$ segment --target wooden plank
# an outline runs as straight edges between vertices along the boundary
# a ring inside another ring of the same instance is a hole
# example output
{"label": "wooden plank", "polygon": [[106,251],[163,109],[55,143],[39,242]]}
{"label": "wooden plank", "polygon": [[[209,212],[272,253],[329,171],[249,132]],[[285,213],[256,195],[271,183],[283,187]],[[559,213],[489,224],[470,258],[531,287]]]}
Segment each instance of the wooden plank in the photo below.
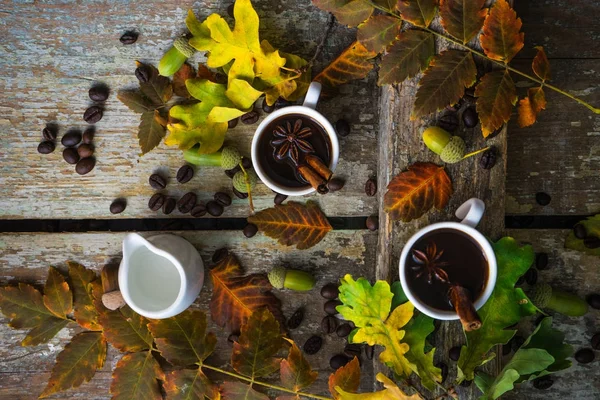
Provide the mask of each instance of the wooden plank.
{"label": "wooden plank", "polygon": [[[152,1],[116,3],[107,6],[77,7],[69,2],[53,1],[44,3],[44,7],[20,2],[4,3],[0,17],[0,35],[5,40],[0,52],[0,67],[2,71],[0,109],[0,173],[2,177],[0,188],[0,218],[114,218],[109,212],[109,205],[116,197],[127,197],[128,206],[121,218],[155,218],[163,215],[149,210],[146,203],[153,192],[146,181],[153,171],[162,170],[170,179],[168,194],[177,198],[192,190],[205,202],[218,190],[231,191],[231,182],[218,167],[198,169],[194,178],[185,185],[177,184],[174,178],[183,161],[180,151],[163,145],[141,158],[136,137],[139,116],[128,109],[115,97],[119,89],[136,86],[134,60],[142,60],[156,64],[178,34],[185,30],[184,21],[188,8],[193,8],[201,18],[215,11],[225,15],[229,2]],[[339,176],[349,181],[340,193],[319,198],[325,212],[331,216],[369,215],[377,209],[376,199],[364,196],[363,184],[376,170],[375,150],[376,146],[378,92],[374,90],[375,74],[368,78],[345,86],[335,99],[320,102],[318,109],[333,122],[343,117],[352,123],[352,135],[341,139],[341,159],[338,167]],[[254,4],[261,18],[261,35],[278,48],[310,59],[325,31],[314,26],[325,26],[328,15],[311,5],[310,0],[274,5],[270,0],[255,0]],[[51,122],[59,124],[61,137],[68,129],[84,129],[83,113],[90,104],[87,92],[94,81],[105,82],[111,89],[111,95],[106,103],[104,117],[96,126],[96,168],[86,176],[76,175],[73,167],[62,160],[62,145],[49,155],[39,155],[36,150],[44,125]],[[352,33],[340,26],[333,29],[314,71],[318,71],[352,41]],[[227,141],[236,143],[244,155],[249,155],[251,138],[256,125],[246,126],[241,124],[228,133]],[[273,205],[273,193],[262,184],[256,188],[255,202],[258,209]],[[248,215],[247,203],[237,199],[223,217],[244,217]],[[118,38],[127,28],[140,31],[139,42],[130,46],[122,46]],[[206,60],[202,53],[191,58],[193,63]]]}
{"label": "wooden plank", "polygon": [[[320,333],[320,322],[325,314],[322,309],[324,301],[319,295],[320,287],[329,282],[335,282],[346,273],[374,279],[377,234],[362,229],[361,231],[334,231],[328,234],[321,243],[309,250],[301,251],[280,246],[274,241],[259,234],[249,241],[238,231],[200,232],[181,231],[177,233],[195,245],[199,250],[207,268],[212,265],[210,259],[214,250],[226,246],[237,255],[248,273],[265,272],[273,266],[283,264],[309,271],[317,278],[316,289],[305,293],[276,291],[276,295],[282,300],[284,313],[288,317],[300,306],[305,306],[305,319],[300,328],[290,332],[291,337],[301,346],[309,336]],[[48,265],[53,265],[65,271],[65,260],[77,261],[98,271],[107,263],[118,262],[121,251],[121,242],[126,233],[110,233],[66,234],[20,234],[0,236],[0,285],[22,281],[40,284],[45,280]],[[47,344],[31,347],[21,347],[19,343],[27,331],[13,330],[7,326],[8,319],[1,317],[0,322],[0,398],[34,399],[43,390],[56,356],[63,348],[77,328],[67,327]],[[325,345],[317,355],[307,356],[312,366],[320,373],[317,382],[310,388],[310,392],[327,395],[327,378],[332,371],[329,365],[329,357],[342,351],[345,341],[335,335],[324,335]],[[110,372],[120,357],[117,350],[110,348],[105,367],[91,382],[59,396],[62,398],[109,398]],[[216,333],[218,338],[217,348],[209,361],[213,365],[225,368],[230,354],[230,346],[226,340],[229,333],[211,323],[210,330]],[[373,365],[363,358],[361,390],[373,391]],[[194,306],[207,311],[212,288],[208,280]],[[145,237],[156,233],[146,232]]]}

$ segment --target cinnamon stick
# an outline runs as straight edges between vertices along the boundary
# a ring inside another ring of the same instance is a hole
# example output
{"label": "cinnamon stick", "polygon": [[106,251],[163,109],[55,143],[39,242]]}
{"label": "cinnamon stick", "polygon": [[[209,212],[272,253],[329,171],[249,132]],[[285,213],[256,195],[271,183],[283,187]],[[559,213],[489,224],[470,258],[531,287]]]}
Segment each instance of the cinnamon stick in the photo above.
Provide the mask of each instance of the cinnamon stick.
{"label": "cinnamon stick", "polygon": [[305,162],[319,175],[327,182],[331,179],[333,172],[322,162],[320,158],[313,155],[307,155],[305,158]]}
{"label": "cinnamon stick", "polygon": [[303,164],[298,166],[298,173],[320,194],[325,194],[329,192],[326,180],[308,165]]}
{"label": "cinnamon stick", "polygon": [[479,329],[481,327],[482,323],[472,303],[469,290],[459,285],[452,285],[449,290],[449,298],[455,310],[459,317],[465,331],[471,331]]}

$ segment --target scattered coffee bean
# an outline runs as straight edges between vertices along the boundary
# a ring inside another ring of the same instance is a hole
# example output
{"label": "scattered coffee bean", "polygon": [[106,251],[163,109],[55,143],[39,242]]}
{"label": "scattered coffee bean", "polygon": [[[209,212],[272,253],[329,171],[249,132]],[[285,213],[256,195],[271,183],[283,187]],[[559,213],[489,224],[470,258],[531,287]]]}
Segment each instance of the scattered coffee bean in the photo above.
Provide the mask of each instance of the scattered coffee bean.
{"label": "scattered coffee bean", "polygon": [[234,13],[233,15],[234,9],[234,4],[232,4],[227,7],[227,14],[232,18],[234,18]]}
{"label": "scattered coffee bean", "polygon": [[217,263],[225,259],[229,254],[229,252],[227,248],[220,248],[213,253],[212,259],[213,263]]}
{"label": "scattered coffee bean", "polygon": [[76,169],[75,167],[76,172],[80,175],[84,175],[92,171],[95,165],[95,158],[93,157],[87,157],[89,158],[84,158],[80,160],[79,161],[76,165]]}
{"label": "scattered coffee bean", "polygon": [[275,196],[274,200],[274,204],[279,205],[283,203],[288,197],[288,196],[283,194],[277,193]]}
{"label": "scattered coffee bean", "polygon": [[232,332],[228,337],[227,339],[229,343],[234,344],[232,343],[237,342],[239,341],[239,337],[240,333],[238,332]]}
{"label": "scattered coffee bean", "polygon": [[133,44],[137,41],[138,37],[138,33],[133,31],[127,31],[119,39],[122,44],[127,45]]}
{"label": "scattered coffee bean", "polygon": [[249,125],[257,122],[259,118],[259,115],[257,111],[251,111],[242,115],[240,118],[242,123]]}
{"label": "scattered coffee bean", "polygon": [[438,121],[438,126],[443,129],[449,132],[453,132],[458,128],[459,124],[459,120],[456,112],[450,112],[441,116],[439,120]]}
{"label": "scattered coffee bean", "polygon": [[57,135],[57,130],[47,126],[42,131],[42,135],[44,139],[48,141],[52,141],[56,139]]}
{"label": "scattered coffee bean", "polygon": [[515,352],[519,350],[521,346],[525,343],[525,338],[519,335],[517,335],[513,337],[511,341],[511,348],[513,352]]}
{"label": "scattered coffee bean", "polygon": [[239,192],[235,187],[232,187],[232,191],[236,197],[241,198],[239,199],[244,199],[248,198],[248,194],[246,193]]}
{"label": "scattered coffee bean", "polygon": [[479,164],[482,169],[490,170],[495,164],[496,162],[496,151],[494,147],[492,147],[484,152],[481,157],[479,161]]}
{"label": "scattered coffee bean", "polygon": [[55,149],[55,145],[54,142],[50,141],[42,141],[38,146],[37,151],[41,154],[48,154],[52,153]]}
{"label": "scattered coffee bean", "polygon": [[276,101],[274,105],[275,107],[275,109],[280,109],[292,105],[293,103],[281,97],[279,97]]}
{"label": "scattered coffee bean", "polygon": [[367,196],[372,197],[376,195],[377,191],[377,183],[375,179],[371,178],[370,180],[369,178],[365,184],[365,192]]}
{"label": "scattered coffee bean", "polygon": [[339,325],[336,330],[336,334],[340,337],[347,337],[353,329],[351,325],[347,323],[345,323],[340,325]]}
{"label": "scattered coffee bean", "polygon": [[435,366],[441,370],[441,382],[443,385],[443,382],[447,379],[449,370],[447,364],[442,362],[440,362],[435,365]]}
{"label": "scattered coffee bean", "polygon": [[205,215],[206,215],[207,211],[206,205],[204,203],[200,202],[193,207],[190,212],[192,216],[192,217],[197,218],[201,217]]}
{"label": "scattered coffee bean", "polygon": [[592,348],[596,350],[600,350],[600,332],[598,333],[597,333],[592,337],[591,342]]}
{"label": "scattered coffee bean", "polygon": [[61,144],[66,147],[70,147],[75,146],[79,143],[80,143],[82,137],[80,132],[78,131],[71,131],[69,132],[68,132],[63,136],[61,140]]}
{"label": "scattered coffee bean", "polygon": [[220,204],[225,207],[227,207],[231,205],[232,201],[231,197],[226,193],[222,192],[218,192],[214,194],[214,200],[218,202]]}
{"label": "scattered coffee bean", "polygon": [[586,248],[595,249],[600,247],[600,238],[599,238],[595,236],[587,236],[583,241],[583,243]]}
{"label": "scattered coffee bean", "polygon": [[321,348],[322,347],[323,339],[319,336],[314,335],[307,339],[307,340],[303,346],[303,349],[305,353],[309,355],[313,355],[317,353]]}
{"label": "scattered coffee bean", "polygon": [[335,370],[336,370],[346,365],[350,360],[346,355],[342,354],[338,354],[333,356],[330,360],[330,367]]}
{"label": "scattered coffee bean", "polygon": [[68,147],[64,149],[62,154],[65,161],[70,164],[76,164],[80,159],[80,157],[76,148],[72,147]]}
{"label": "scattered coffee bean", "polygon": [[79,154],[79,157],[84,158],[90,157],[94,154],[94,149],[93,145],[84,143],[80,145],[77,149],[77,153]]}
{"label": "scattered coffee bean", "polygon": [[360,358],[362,351],[362,346],[359,344],[347,344],[344,348],[344,354],[351,359],[355,357]]}
{"label": "scattered coffee bean", "polygon": [[535,194],[536,201],[539,205],[544,206],[548,205],[551,201],[551,196],[544,192],[539,192]]}
{"label": "scattered coffee bean", "polygon": [[156,193],[149,199],[148,206],[152,211],[157,211],[162,208],[166,198],[163,194],[159,193]]}
{"label": "scattered coffee bean", "polygon": [[347,121],[343,119],[339,119],[336,123],[335,125],[335,129],[338,135],[342,137],[345,137],[349,135],[351,129],[350,125]]}
{"label": "scattered coffee bean", "polygon": [[149,69],[149,68],[144,65],[143,65],[135,69],[135,75],[140,83],[145,83],[149,82],[152,76],[152,72]]}
{"label": "scattered coffee bean", "polygon": [[585,239],[586,236],[587,238],[587,231],[585,227],[582,223],[577,223],[573,229],[574,233],[574,236],[578,239]]}
{"label": "scattered coffee bean", "polygon": [[299,327],[303,320],[304,316],[304,309],[301,307],[296,310],[288,320],[287,323],[287,327],[290,329],[295,329]]}
{"label": "scattered coffee bean", "polygon": [[342,302],[338,300],[328,300],[324,305],[324,312],[330,315],[334,315],[338,313],[336,309],[336,307],[342,304]]}
{"label": "scattered coffee bean", "polygon": [[452,347],[449,351],[449,358],[454,361],[458,361],[460,356],[461,350],[461,346],[454,346],[456,347]]}
{"label": "scattered coffee bean", "polygon": [[511,353],[512,350],[511,347],[512,342],[510,340],[507,344],[503,345],[502,346],[502,352],[503,356],[505,356]]}
{"label": "scattered coffee bean", "polygon": [[177,207],[180,212],[184,214],[186,214],[190,212],[194,207],[196,205],[197,197],[193,192],[188,192],[181,197],[177,203]]}
{"label": "scattered coffee bean", "polygon": [[227,170],[225,170],[225,174],[231,179],[233,179],[233,178],[237,172],[241,171],[241,169],[239,165],[235,166],[237,167]]}
{"label": "scattered coffee bean", "polygon": [[149,178],[149,183],[151,187],[157,190],[161,190],[165,188],[167,184],[167,183],[166,179],[162,176],[156,173],[152,174]]}
{"label": "scattered coffee bean", "polygon": [[193,168],[189,165],[186,164],[179,168],[178,172],[177,170],[176,178],[178,182],[183,184],[189,182],[192,178],[194,176],[194,172]]}
{"label": "scattered coffee bean", "polygon": [[587,301],[590,306],[595,309],[600,309],[600,295],[598,294],[592,294],[588,296],[587,297]]}
{"label": "scattered coffee bean", "polygon": [[239,121],[239,117],[228,121],[228,129],[232,129],[236,127],[237,126]]}
{"label": "scattered coffee bean", "polygon": [[265,113],[269,114],[275,110],[275,104],[271,105],[268,105],[265,98],[262,103],[262,109]]}
{"label": "scattered coffee bean", "polygon": [[471,386],[471,385],[473,381],[471,380],[463,380],[460,384],[460,386],[464,387],[468,387]]}
{"label": "scattered coffee bean", "polygon": [[536,268],[531,267],[525,274],[525,281],[530,285],[534,285],[537,283],[538,277],[538,273]]}
{"label": "scattered coffee bean", "polygon": [[242,166],[247,170],[253,168],[253,165],[251,159],[247,157],[242,157]]}
{"label": "scattered coffee bean", "polygon": [[373,360],[374,356],[374,346],[369,346],[368,344],[365,348],[365,354],[368,360]]}
{"label": "scattered coffee bean", "polygon": [[103,85],[98,85],[91,88],[90,88],[88,93],[91,100],[94,101],[99,102],[103,102],[107,100],[109,95],[109,92],[107,87]]}
{"label": "scattered coffee bean", "polygon": [[332,178],[327,184],[327,186],[330,192],[335,192],[340,190],[344,187],[345,181],[339,178]]}
{"label": "scattered coffee bean", "polygon": [[554,381],[550,376],[546,375],[539,378],[537,378],[533,380],[533,387],[539,390],[544,390],[549,388],[553,385]]}
{"label": "scattered coffee bean", "polygon": [[97,106],[92,106],[87,109],[84,113],[83,118],[88,124],[94,124],[101,120],[103,116],[103,109]]}
{"label": "scattered coffee bean", "polygon": [[336,299],[338,297],[339,293],[338,285],[334,283],[329,283],[325,285],[324,285],[320,292],[323,297],[330,300]]}
{"label": "scattered coffee bean", "polygon": [[113,214],[119,214],[123,212],[125,210],[126,206],[126,200],[121,198],[117,199],[116,199],[111,203],[110,208],[110,212]]}
{"label": "scattered coffee bean", "polygon": [[476,126],[478,122],[478,115],[476,111],[475,107],[471,106],[464,110],[462,114],[462,118],[464,126],[468,128],[472,128]]}
{"label": "scattered coffee bean", "polygon": [[577,360],[576,361],[582,364],[586,364],[591,362],[595,360],[595,355],[593,350],[588,348],[578,350],[573,357]]}
{"label": "scattered coffee bean", "polygon": [[95,132],[94,128],[92,126],[84,131],[82,139],[84,144],[92,144]]}
{"label": "scattered coffee bean", "polygon": [[206,209],[208,213],[212,216],[218,217],[219,216],[223,214],[224,210],[223,206],[219,203],[216,201],[209,201],[206,205]]}
{"label": "scattered coffee bean", "polygon": [[376,216],[369,216],[366,220],[366,226],[370,231],[374,231],[378,230],[379,224],[378,217]]}
{"label": "scattered coffee bean", "polygon": [[331,315],[326,315],[322,320],[320,325],[323,333],[328,334],[335,332],[337,328],[338,324],[338,319],[335,317]]}
{"label": "scattered coffee bean", "polygon": [[258,231],[258,227],[256,225],[249,223],[244,227],[243,232],[244,236],[248,238],[255,236]]}
{"label": "scattered coffee bean", "polygon": [[165,200],[163,205],[162,210],[165,215],[167,215],[171,214],[174,210],[176,206],[176,201],[174,198],[170,198],[170,197]]}
{"label": "scattered coffee bean", "polygon": [[538,270],[543,270],[547,268],[548,264],[548,255],[549,254],[541,252],[543,253],[537,253],[536,255],[536,259],[535,263]]}

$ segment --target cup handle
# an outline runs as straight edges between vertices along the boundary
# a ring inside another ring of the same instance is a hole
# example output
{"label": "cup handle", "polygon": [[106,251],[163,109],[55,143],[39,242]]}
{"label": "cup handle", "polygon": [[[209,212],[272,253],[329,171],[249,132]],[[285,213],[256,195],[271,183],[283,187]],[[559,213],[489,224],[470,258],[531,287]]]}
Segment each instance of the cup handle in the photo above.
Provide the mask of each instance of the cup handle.
{"label": "cup handle", "polygon": [[319,82],[311,82],[304,100],[303,106],[308,108],[315,109],[318,102],[322,86]]}
{"label": "cup handle", "polygon": [[485,203],[481,200],[477,198],[471,198],[465,202],[456,210],[455,214],[458,219],[461,219],[461,223],[465,224],[471,227],[475,228],[478,224],[483,216],[485,209]]}

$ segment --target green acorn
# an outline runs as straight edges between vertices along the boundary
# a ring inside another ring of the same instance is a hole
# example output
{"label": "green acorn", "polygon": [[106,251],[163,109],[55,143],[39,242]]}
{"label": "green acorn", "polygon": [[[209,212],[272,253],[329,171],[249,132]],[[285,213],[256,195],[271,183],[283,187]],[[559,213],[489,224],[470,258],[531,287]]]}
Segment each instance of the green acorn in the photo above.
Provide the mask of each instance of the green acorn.
{"label": "green acorn", "polygon": [[469,157],[489,149],[489,147],[467,154],[465,154],[466,150],[466,146],[462,138],[457,136],[453,136],[442,128],[435,126],[431,126],[424,130],[423,135],[423,139],[426,145],[430,150],[439,155],[442,160],[447,163],[455,163]]}
{"label": "green acorn", "polygon": [[[243,171],[238,171],[234,176],[232,180],[233,186],[235,189],[241,193],[248,193],[248,189]],[[247,170],[248,178],[250,186],[250,191],[255,187],[257,180],[257,176],[253,170]]]}
{"label": "green acorn", "polygon": [[187,38],[182,36],[178,38],[174,41],[173,47],[168,50],[160,60],[158,68],[160,75],[165,76],[171,76],[177,72],[189,57],[190,57],[197,51],[191,46],[190,46]]}
{"label": "green acorn", "polygon": [[543,283],[534,285],[532,292],[528,294],[530,301],[539,308],[545,308],[553,310],[565,315],[574,317],[578,316],[582,316],[588,312],[588,304],[584,300],[573,294],[554,290],[550,285]]}
{"label": "green acorn", "polygon": [[283,267],[274,267],[268,274],[268,278],[272,286],[278,289],[282,289],[285,288],[297,291],[307,291],[312,289],[315,285],[315,279],[313,276],[306,272],[298,270],[288,270]]}
{"label": "green acorn", "polygon": [[198,154],[199,145],[184,151],[184,159],[189,163],[200,166],[219,166],[226,170],[234,168],[241,162],[241,156],[237,148],[230,146],[226,146],[217,152],[209,154]]}

